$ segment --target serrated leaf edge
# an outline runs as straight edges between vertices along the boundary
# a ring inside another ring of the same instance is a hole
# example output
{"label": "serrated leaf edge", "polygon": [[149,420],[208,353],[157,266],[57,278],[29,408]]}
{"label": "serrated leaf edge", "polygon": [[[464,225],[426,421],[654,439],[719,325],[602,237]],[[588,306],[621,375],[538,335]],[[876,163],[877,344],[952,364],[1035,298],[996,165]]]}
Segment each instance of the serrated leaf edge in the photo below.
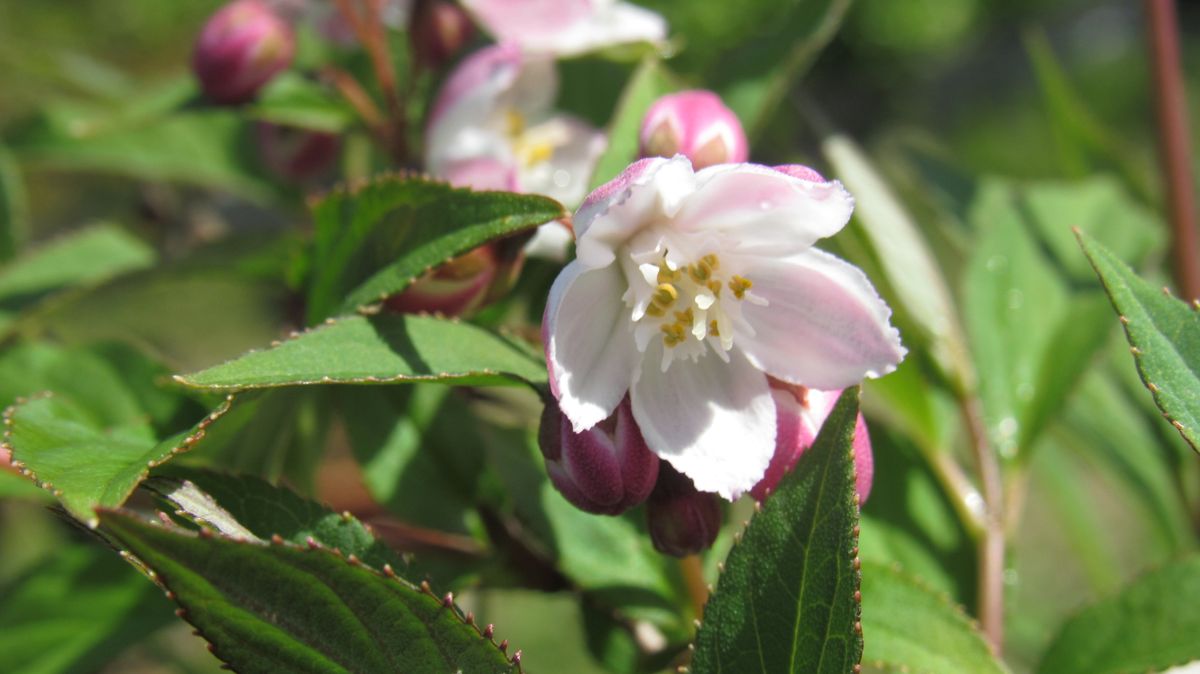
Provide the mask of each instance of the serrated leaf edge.
{"label": "serrated leaf edge", "polygon": [[[178,527],[176,534],[202,538],[218,538],[229,543],[265,547],[275,546],[308,553],[327,554],[341,560],[347,565],[367,571],[382,579],[395,581],[413,591],[417,591],[438,601],[443,608],[450,609],[453,615],[460,623],[473,629],[480,638],[487,641],[517,667],[518,674],[524,674],[521,649],[516,650],[512,656],[508,655],[509,641],[504,639],[497,643],[494,638],[494,625],[489,623],[481,630],[472,612],[465,613],[455,604],[451,591],[439,597],[426,579],[416,585],[398,575],[388,563],[380,570],[366,564],[352,554],[347,556],[338,548],[323,545],[310,536],[304,545],[289,543],[277,533],[265,540],[224,535],[203,525],[196,533]],[[187,609],[168,585],[162,576],[122,546],[118,545],[119,554],[163,590],[165,598],[177,606],[175,615],[193,627],[193,634],[205,640],[209,652],[222,662],[222,669],[236,671],[231,663],[222,658],[215,643],[204,634],[201,628],[189,619]],[[120,509],[99,509],[104,512],[134,517],[136,513]],[[141,520],[150,526],[164,526],[164,523],[153,520]]]}
{"label": "serrated leaf edge", "polygon": [[[40,479],[34,471],[16,458],[16,452],[11,442],[13,418],[19,408],[32,401],[52,398],[55,394],[51,391],[45,391],[29,396],[19,397],[5,409],[2,416],[4,428],[0,449],[7,449],[10,453],[10,464],[17,473],[30,480],[38,487],[48,492],[60,501],[64,493],[48,481]],[[150,470],[169,461],[179,454],[190,451],[205,437],[208,427],[227,413],[231,408],[236,396],[230,392],[218,406],[194,426],[194,431],[161,458],[149,460],[139,474],[134,489],[149,476]],[[95,529],[98,524],[98,517],[94,514],[85,522],[90,529]]]}

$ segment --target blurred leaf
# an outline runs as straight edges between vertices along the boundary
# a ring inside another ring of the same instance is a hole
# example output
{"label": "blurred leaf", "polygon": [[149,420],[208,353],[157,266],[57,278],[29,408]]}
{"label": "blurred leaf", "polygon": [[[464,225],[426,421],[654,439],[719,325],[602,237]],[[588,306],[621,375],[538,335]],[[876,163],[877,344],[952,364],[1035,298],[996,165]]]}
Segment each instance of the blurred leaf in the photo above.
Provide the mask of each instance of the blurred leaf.
{"label": "blurred leaf", "polygon": [[649,107],[660,97],[675,90],[667,71],[657,59],[649,59],[642,62],[629,79],[617,103],[607,127],[609,144],[597,162],[589,185],[593,189],[613,179],[638,158],[641,123]]}
{"label": "blurred leaf", "polygon": [[887,566],[878,564],[864,564],[862,571],[862,627],[866,646],[863,656],[864,664],[896,671],[919,672],[923,674],[1002,674],[1008,671],[992,654],[987,644],[963,609],[917,579]]}
{"label": "blurred leaf", "polygon": [[55,495],[72,515],[92,526],[96,524],[95,507],[118,507],[148,474],[151,467],[163,463],[179,452],[187,451],[198,438],[196,434],[228,409],[229,401],[205,418],[194,428],[162,442],[155,442],[152,429],[144,423],[101,428],[81,407],[62,396],[42,396],[16,404],[5,412],[6,427],[3,445],[11,449],[13,461],[28,469],[30,478]]}
{"label": "blurred leaf", "polygon": [[53,497],[22,476],[7,470],[0,470],[0,499],[14,499],[44,501],[48,503],[53,503]]}
{"label": "blurred leaf", "polygon": [[453,607],[401,579],[385,576],[327,551],[235,541],[219,536],[199,536],[144,523],[129,515],[105,511],[101,519],[104,530],[153,571],[185,612],[184,616],[213,645],[216,656],[240,672],[304,671],[309,672],[382,671],[429,672],[514,672],[520,670]]}
{"label": "blurred leaf", "polygon": [[231,259],[229,267],[164,267],[128,275],[90,290],[71,293],[47,305],[15,326],[32,335],[43,329],[67,344],[117,340],[133,345],[178,370],[203,367],[279,337],[284,326],[289,296],[278,280],[260,281],[230,267],[236,263]]}
{"label": "blurred leaf", "polygon": [[0,262],[4,262],[14,257],[28,236],[29,228],[29,217],[26,191],[20,169],[15,159],[5,146],[0,145]]}
{"label": "blurred leaf", "polygon": [[859,147],[844,135],[829,133],[822,139],[822,150],[837,175],[855,196],[856,218],[875,252],[883,271],[910,319],[929,341],[931,354],[942,370],[964,387],[972,387],[974,377],[960,320],[948,287],[920,229]]}
{"label": "blurred leaf", "polygon": [[144,640],[148,633],[171,619],[171,614],[156,600],[157,590],[111,552],[89,545],[73,545],[60,550],[42,566],[0,589],[0,652],[4,654],[4,670],[26,674],[60,674],[98,671],[126,647]]}
{"label": "blurred leaf", "polygon": [[476,615],[503,627],[503,637],[522,648],[522,666],[531,672],[558,672],[574,674],[603,674],[607,671],[588,656],[583,637],[580,599],[568,593],[550,593],[513,589],[486,589],[472,593],[469,600]]}
{"label": "blurred leaf", "polygon": [[29,251],[0,268],[0,329],[5,327],[23,309],[49,293],[73,286],[99,282],[118,275],[152,266],[157,259],[153,249],[116,226],[101,224],[77,231]]}
{"label": "blurred leaf", "polygon": [[469,324],[424,316],[389,314],[371,316],[354,316],[328,321],[265,351],[252,352],[232,361],[198,372],[177,377],[179,383],[200,388],[226,390],[334,383],[398,383],[428,381],[468,385],[510,385],[521,382],[544,384],[547,375],[543,364],[526,350],[511,344],[501,337]]}
{"label": "blurred leaf", "polygon": [[69,171],[88,171],[120,175],[141,180],[175,182],[222,190],[260,202],[271,202],[276,196],[274,189],[261,175],[248,124],[235,109],[182,109],[159,115],[128,115],[129,119],[84,118],[72,119],[67,123],[49,122],[18,135],[21,143],[10,146],[15,155],[31,169],[42,168]]}
{"label": "blurred leaf", "polygon": [[1194,637],[1200,630],[1200,557],[1192,556],[1169,564],[1130,583],[1116,595],[1091,605],[1067,622],[1047,651],[1037,670],[1046,674],[1136,674],[1148,671],[1157,671],[1200,659],[1200,641]]}
{"label": "blurred leaf", "polygon": [[498,192],[476,192],[427,179],[386,176],[354,190],[338,190],[324,197],[314,208],[316,231],[308,312],[310,323],[379,301],[404,289],[425,271],[494,239],[531,230],[537,225],[566,216],[561,205],[545,197]]}
{"label": "blurred leaf", "polygon": [[98,427],[144,423],[145,414],[139,401],[122,378],[123,373],[94,351],[81,348],[68,349],[37,342],[20,344],[0,354],[0,404],[8,406],[21,397],[31,396],[45,391],[53,391],[58,395],[67,395],[75,403],[88,422]]}
{"label": "blurred leaf", "polygon": [[1141,376],[1159,408],[1191,446],[1200,452],[1200,371],[1200,316],[1196,308],[1174,298],[1141,279],[1123,262],[1110,251],[1085,234],[1077,233],[1080,243],[1104,285],[1115,310],[1119,315]]}
{"label": "blurred leaf", "polygon": [[169,466],[144,482],[144,486],[174,504],[192,521],[215,529],[224,535],[266,542],[277,535],[287,542],[300,546],[307,545],[310,539],[323,546],[339,550],[347,557],[352,555],[377,570],[389,565],[403,571],[405,564],[397,554],[377,539],[360,521],[346,513],[336,513],[322,504],[306,499],[283,487],[275,486],[253,476],[224,474],[209,470]]}
{"label": "blurred leaf", "polygon": [[339,96],[325,87],[292,71],[285,71],[271,81],[260,93],[256,100],[245,110],[250,116],[261,121],[320,132],[337,133],[344,131],[355,123],[357,118],[353,109]]}
{"label": "blurred leaf", "polygon": [[854,489],[852,440],[858,409],[858,388],[847,388],[824,424],[813,446],[804,452],[796,466],[754,516],[725,561],[725,568],[705,608],[704,621],[698,632],[692,669],[700,674],[722,671],[796,671],[844,674],[854,668],[862,658],[863,636],[855,629],[861,617],[858,594],[860,577],[856,561],[858,510]]}

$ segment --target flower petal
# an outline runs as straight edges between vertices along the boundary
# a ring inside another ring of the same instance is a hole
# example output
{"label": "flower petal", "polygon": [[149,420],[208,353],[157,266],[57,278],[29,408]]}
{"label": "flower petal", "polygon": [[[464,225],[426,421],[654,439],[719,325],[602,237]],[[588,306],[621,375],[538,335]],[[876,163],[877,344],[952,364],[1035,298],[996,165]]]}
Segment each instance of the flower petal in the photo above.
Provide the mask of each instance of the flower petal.
{"label": "flower petal", "polygon": [[554,115],[526,132],[527,142],[543,144],[553,150],[548,160],[537,162],[520,170],[520,192],[548,195],[571,208],[585,197],[594,167],[606,145],[605,135],[583,120],[567,115]]}
{"label": "flower petal", "polygon": [[616,267],[590,269],[574,261],[567,265],[555,280],[549,296],[544,322],[545,348],[552,390],[575,432],[582,432],[609,416],[628,390],[637,362],[637,355],[627,317],[621,314],[626,310],[620,299],[625,285],[623,277]]}
{"label": "flower petal", "polygon": [[643,41],[658,42],[665,39],[667,31],[666,22],[660,15],[632,4],[603,0],[463,0],[463,4],[498,41],[518,43],[525,52],[561,56],[573,56],[608,46]]}
{"label": "flower petal", "polygon": [[752,164],[722,164],[703,169],[696,174],[697,188],[675,218],[675,228],[685,231],[724,233],[736,252],[776,256],[797,253],[811,246],[815,241],[838,232],[849,220],[853,207],[853,199],[837,181],[823,183],[806,180],[763,166]]}
{"label": "flower petal", "polygon": [[645,355],[647,364],[630,392],[634,416],[650,449],[692,480],[698,490],[716,492],[730,501],[749,490],[762,478],[775,450],[776,412],[765,375],[734,350],[728,364],[710,354],[695,361],[677,360],[665,373],[655,366],[661,359],[662,343],[657,339]]}
{"label": "flower petal", "polygon": [[652,158],[638,161],[612,181],[598,188],[584,201],[573,222],[576,231],[577,259],[584,264],[595,267],[606,266],[613,262],[616,248],[630,239],[640,230],[674,215],[695,188],[695,179],[690,163],[685,157],[679,155],[671,159]]}
{"label": "flower petal", "polygon": [[737,334],[735,343],[758,368],[786,382],[823,390],[840,389],[858,383],[865,377],[878,377],[893,371],[907,352],[900,342],[898,331],[888,323],[891,312],[860,269],[819,249],[809,249],[801,253],[784,258],[756,257],[743,274],[753,282],[753,293],[767,300],[766,306],[746,302],[741,305],[743,317],[756,334]]}

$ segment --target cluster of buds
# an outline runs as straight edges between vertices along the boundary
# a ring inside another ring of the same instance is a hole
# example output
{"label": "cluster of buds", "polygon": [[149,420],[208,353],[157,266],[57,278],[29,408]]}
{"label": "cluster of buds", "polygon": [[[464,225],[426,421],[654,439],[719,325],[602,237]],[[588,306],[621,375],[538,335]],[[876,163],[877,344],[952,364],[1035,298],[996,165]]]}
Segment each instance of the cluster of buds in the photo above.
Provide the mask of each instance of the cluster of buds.
{"label": "cluster of buds", "polygon": [[[627,396],[609,418],[578,434],[552,400],[545,406],[539,431],[539,442],[550,481],[566,500],[582,510],[596,514],[617,515],[645,502],[648,530],[655,548],[665,554],[681,557],[701,552],[712,546],[723,521],[720,499],[715,493],[698,491],[693,482],[649,450],[633,415]],[[772,395],[776,405],[777,433],[775,453],[763,478],[748,492],[758,502],[767,498],[786,474],[791,473],[803,452],[811,446],[839,396],[841,391],[820,391],[772,381]],[[870,492],[873,464],[869,438],[862,414],[858,416],[853,444],[856,468],[856,490],[862,502]]]}
{"label": "cluster of buds", "polygon": [[239,104],[253,99],[262,87],[281,71],[290,66],[295,50],[295,40],[292,27],[272,6],[262,0],[235,0],[217,11],[204,26],[195,45],[192,62],[194,72],[206,96],[212,101],[222,104]]}

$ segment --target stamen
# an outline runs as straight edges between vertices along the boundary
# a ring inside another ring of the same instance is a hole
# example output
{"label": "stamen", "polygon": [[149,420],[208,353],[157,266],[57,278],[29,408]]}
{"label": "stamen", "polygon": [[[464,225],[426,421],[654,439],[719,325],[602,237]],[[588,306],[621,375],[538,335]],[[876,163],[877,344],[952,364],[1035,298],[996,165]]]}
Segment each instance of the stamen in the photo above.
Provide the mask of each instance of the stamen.
{"label": "stamen", "polygon": [[720,282],[714,279],[707,282],[706,286],[711,293],[712,293],[714,297],[719,298],[722,290],[722,286]]}
{"label": "stamen", "polygon": [[506,114],[506,124],[509,137],[516,138],[524,134],[525,128],[525,120],[523,115],[518,111],[514,109],[509,109]]}
{"label": "stamen", "polygon": [[708,331],[709,335],[716,337],[720,337],[720,334],[717,321],[713,320],[709,322]]}
{"label": "stamen", "polygon": [[673,312],[677,322],[690,325],[694,320],[694,316],[692,308],[689,307],[684,311]]}
{"label": "stamen", "polygon": [[663,306],[668,307],[674,303],[678,297],[678,292],[674,286],[669,283],[661,283],[657,287],[656,291],[653,297],[653,302]]}
{"label": "stamen", "polygon": [[734,275],[728,285],[736,298],[740,300],[744,298],[746,291],[750,289],[753,285],[751,281],[739,275]]}

